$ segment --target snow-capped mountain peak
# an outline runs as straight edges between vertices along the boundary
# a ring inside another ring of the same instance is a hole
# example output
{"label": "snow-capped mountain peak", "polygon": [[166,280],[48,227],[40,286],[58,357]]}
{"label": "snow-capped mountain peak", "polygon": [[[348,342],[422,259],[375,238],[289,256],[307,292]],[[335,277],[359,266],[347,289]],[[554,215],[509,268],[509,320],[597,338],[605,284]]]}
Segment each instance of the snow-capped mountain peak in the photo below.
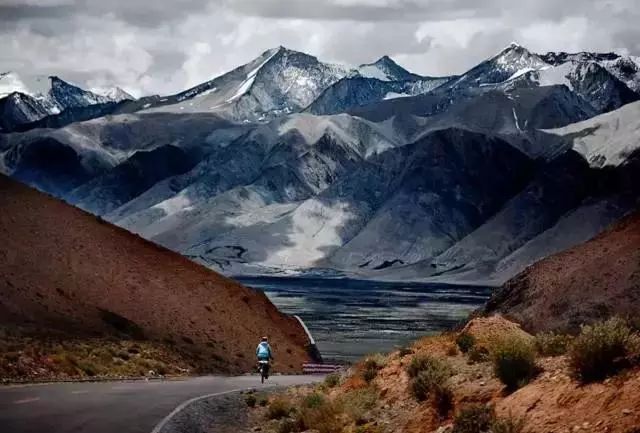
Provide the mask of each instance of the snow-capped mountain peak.
{"label": "snow-capped mountain peak", "polygon": [[91,89],[92,92],[98,95],[105,97],[114,102],[118,102],[126,100],[136,100],[136,98],[121,88],[117,86],[113,87],[103,87],[95,88]]}
{"label": "snow-capped mountain peak", "polygon": [[523,46],[513,42],[489,61],[497,65],[503,65],[508,68],[517,68],[521,69],[526,68],[532,68],[537,69],[548,64],[539,56],[531,52]]}
{"label": "snow-capped mountain peak", "polygon": [[319,61],[315,56],[279,46],[262,53],[252,61],[214,79],[174,96],[165,98],[160,105],[149,109],[155,111],[184,112],[213,112],[235,120],[246,121],[263,121],[285,114],[298,111],[307,106],[319,96],[321,92],[347,74],[347,69],[342,66]]}
{"label": "snow-capped mountain peak", "polygon": [[352,76],[359,76],[367,78],[374,78],[383,81],[403,81],[417,78],[418,77],[400,66],[388,56],[385,55],[373,63],[363,64],[353,70],[350,74]]}

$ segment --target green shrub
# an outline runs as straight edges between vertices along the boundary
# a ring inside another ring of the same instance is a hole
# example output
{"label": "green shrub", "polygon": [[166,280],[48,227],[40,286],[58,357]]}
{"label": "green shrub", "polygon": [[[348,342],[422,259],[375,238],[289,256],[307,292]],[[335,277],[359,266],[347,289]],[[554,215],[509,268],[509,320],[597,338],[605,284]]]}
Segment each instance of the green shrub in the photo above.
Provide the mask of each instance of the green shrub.
{"label": "green shrub", "polygon": [[379,370],[385,366],[386,360],[382,355],[376,354],[377,355],[372,355],[366,358],[363,364],[362,376],[365,381],[369,384],[377,375]]}
{"label": "green shrub", "polygon": [[480,363],[488,361],[490,358],[490,353],[486,348],[478,346],[474,346],[467,352],[468,359],[470,363]]}
{"label": "green shrub", "polygon": [[83,361],[78,364],[78,366],[86,375],[91,377],[95,376],[99,373],[99,369],[93,362],[87,361]]}
{"label": "green shrub", "polygon": [[447,379],[451,376],[443,370],[437,370],[432,369],[421,371],[410,383],[412,395],[419,401],[425,401],[429,396],[433,396],[434,402],[440,413],[446,413],[451,406],[453,398],[453,395],[447,383]]}
{"label": "green shrub", "polygon": [[447,371],[449,377],[452,375],[451,369],[447,363],[437,358],[433,357],[429,355],[419,355],[413,357],[406,370],[410,378],[415,378],[420,372],[428,370],[438,370]]}
{"label": "green shrub", "polygon": [[453,426],[452,433],[485,433],[490,432],[495,417],[492,409],[484,405],[475,404],[463,407],[455,416]]}
{"label": "green shrub", "polygon": [[262,396],[258,397],[258,405],[262,407],[263,407],[267,406],[268,402],[268,398],[264,395],[260,395]]}
{"label": "green shrub", "polygon": [[516,418],[511,415],[505,418],[494,418],[492,424],[491,433],[519,433],[523,430],[525,423],[524,418]]}
{"label": "green shrub", "polygon": [[320,433],[341,433],[344,426],[340,408],[335,402],[326,401],[321,405],[314,408],[310,408],[302,407],[298,414],[296,421],[296,425],[299,431],[311,430],[315,430]]}
{"label": "green shrub", "polygon": [[538,353],[543,356],[557,356],[565,354],[571,341],[571,336],[549,332],[536,334],[535,345]]}
{"label": "green shrub", "polygon": [[475,339],[472,334],[464,333],[460,333],[456,339],[456,343],[458,347],[462,353],[467,353],[471,348],[475,346]]}
{"label": "green shrub", "polygon": [[451,368],[447,362],[428,356],[422,356],[420,357],[414,357],[407,369],[407,373],[412,379],[410,383],[411,394],[419,401],[423,401],[432,396],[434,405],[439,414],[445,414],[449,412],[453,405],[453,394],[447,383],[453,373]]}
{"label": "green shrub", "polygon": [[294,420],[288,419],[284,419],[279,423],[277,431],[279,433],[292,433],[299,432],[300,430],[298,423]]}
{"label": "green shrub", "polygon": [[569,351],[569,361],[574,374],[584,382],[600,380],[615,373],[628,364],[635,350],[634,346],[638,337],[622,319],[612,318],[608,320],[591,325],[583,326],[580,333],[573,342]]}
{"label": "green shrub", "polygon": [[271,419],[280,419],[288,416],[292,412],[293,408],[288,400],[281,397],[277,397],[271,401],[267,410],[266,418]]}
{"label": "green shrub", "polygon": [[367,368],[363,370],[362,376],[364,380],[368,383],[369,383],[374,380],[378,373],[378,369],[374,368]]}
{"label": "green shrub", "polygon": [[333,373],[328,375],[325,378],[324,383],[328,388],[332,388],[340,384],[341,376],[339,373]]}
{"label": "green shrub", "polygon": [[351,391],[342,396],[338,403],[338,404],[347,415],[357,424],[363,423],[366,414],[375,407],[375,405],[378,400],[378,395],[376,391],[373,387],[368,387]]}
{"label": "green shrub", "polygon": [[255,407],[257,401],[256,397],[252,394],[248,394],[245,398],[245,402],[247,405],[247,406],[252,408]]}
{"label": "green shrub", "polygon": [[304,397],[302,403],[303,407],[312,408],[318,407],[324,404],[325,400],[323,396],[321,394],[317,393],[312,393]]}
{"label": "green shrub", "polygon": [[532,343],[522,337],[510,336],[499,340],[493,348],[491,355],[495,374],[507,387],[508,390],[513,390],[526,384],[536,375],[537,369],[535,362],[535,350]]}

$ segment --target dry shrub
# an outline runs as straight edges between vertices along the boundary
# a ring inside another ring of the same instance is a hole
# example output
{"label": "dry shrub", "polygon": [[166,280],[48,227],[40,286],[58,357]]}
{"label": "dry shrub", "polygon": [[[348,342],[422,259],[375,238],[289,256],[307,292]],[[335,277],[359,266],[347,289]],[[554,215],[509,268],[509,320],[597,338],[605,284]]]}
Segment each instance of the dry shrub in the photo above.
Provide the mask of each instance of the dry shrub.
{"label": "dry shrub", "polygon": [[280,419],[288,416],[293,411],[293,407],[288,399],[281,397],[275,397],[269,404],[266,415],[267,419]]}
{"label": "dry shrub", "polygon": [[252,394],[248,394],[245,398],[245,403],[246,403],[248,407],[252,408],[255,407],[257,401],[256,397]]}
{"label": "dry shrub", "polygon": [[486,433],[490,431],[495,416],[493,410],[485,405],[473,404],[464,407],[455,415],[452,433]]}
{"label": "dry shrub", "polygon": [[466,333],[460,333],[456,339],[456,343],[458,347],[462,353],[466,353],[474,347],[476,342],[474,337],[470,334]]}
{"label": "dry shrub", "polygon": [[495,374],[506,386],[508,390],[513,390],[525,385],[537,374],[537,367],[535,362],[536,356],[535,350],[533,344],[525,338],[514,335],[502,338],[492,347],[491,356]]}
{"label": "dry shrub", "polygon": [[544,332],[536,335],[535,340],[535,345],[538,353],[543,356],[557,356],[565,354],[567,351],[572,338],[571,336],[552,332]]}
{"label": "dry shrub", "polygon": [[478,363],[487,362],[490,358],[490,354],[488,350],[484,347],[478,346],[474,346],[469,350],[467,354],[469,363],[473,364]]}
{"label": "dry shrub", "polygon": [[339,399],[338,404],[347,416],[357,424],[361,424],[366,421],[366,414],[374,408],[378,400],[378,394],[374,387],[368,387],[351,391],[345,394]]}
{"label": "dry shrub", "polygon": [[341,375],[338,373],[331,373],[325,377],[324,384],[327,388],[332,388],[340,384],[341,379]]}
{"label": "dry shrub", "polygon": [[444,415],[448,413],[453,407],[453,393],[448,384],[448,379],[453,375],[453,371],[447,362],[430,356],[419,356],[413,358],[407,369],[408,375],[412,378],[410,384],[411,393],[419,401],[423,401],[432,396],[434,405],[439,414]]}
{"label": "dry shrub", "polygon": [[386,364],[386,357],[380,354],[375,354],[367,357],[364,361],[362,365],[362,378],[368,383],[375,379],[377,375],[379,370],[383,368]]}
{"label": "dry shrub", "polygon": [[314,430],[320,433],[341,433],[345,424],[341,409],[337,403],[325,400],[321,405],[312,408],[302,407],[297,415],[296,424],[299,431]]}
{"label": "dry shrub", "polygon": [[516,418],[510,414],[508,417],[502,418],[494,418],[492,424],[491,433],[520,433],[524,429],[525,423],[524,418]]}
{"label": "dry shrub", "polygon": [[584,382],[597,381],[617,373],[620,369],[637,362],[637,354],[640,338],[638,333],[633,332],[624,320],[615,317],[608,320],[591,325],[583,326],[580,333],[573,342],[569,351],[569,360],[572,370],[577,377]]}

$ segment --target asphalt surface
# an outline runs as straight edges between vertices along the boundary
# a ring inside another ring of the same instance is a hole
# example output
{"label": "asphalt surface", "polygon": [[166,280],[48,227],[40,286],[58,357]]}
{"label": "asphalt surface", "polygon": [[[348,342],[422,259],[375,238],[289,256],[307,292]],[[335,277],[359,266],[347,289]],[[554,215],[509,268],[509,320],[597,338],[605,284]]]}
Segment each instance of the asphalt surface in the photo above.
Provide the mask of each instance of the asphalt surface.
{"label": "asphalt surface", "polygon": [[322,376],[272,376],[265,385],[261,385],[258,376],[223,377],[209,376],[179,380],[83,383],[67,383],[9,386],[0,387],[0,432],[8,433],[148,433],[178,406],[190,399],[204,395],[240,389],[259,388],[266,386],[290,386],[322,380]]}

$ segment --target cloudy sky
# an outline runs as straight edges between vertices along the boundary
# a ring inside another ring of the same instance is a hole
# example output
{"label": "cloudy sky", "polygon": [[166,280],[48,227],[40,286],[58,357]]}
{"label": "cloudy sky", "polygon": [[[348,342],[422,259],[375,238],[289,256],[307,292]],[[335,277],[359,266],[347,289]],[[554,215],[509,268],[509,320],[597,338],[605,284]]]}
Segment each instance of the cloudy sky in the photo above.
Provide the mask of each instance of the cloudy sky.
{"label": "cloudy sky", "polygon": [[610,51],[640,55],[640,7],[636,0],[109,0],[0,0],[0,70],[31,74],[55,74],[83,86],[98,87],[110,84],[118,85],[136,95],[175,92],[207,80],[250,60],[266,49],[280,45],[312,54],[325,61],[355,64],[374,61],[386,53],[413,72],[429,75],[443,75],[461,72],[515,41],[536,52],[589,50]]}

